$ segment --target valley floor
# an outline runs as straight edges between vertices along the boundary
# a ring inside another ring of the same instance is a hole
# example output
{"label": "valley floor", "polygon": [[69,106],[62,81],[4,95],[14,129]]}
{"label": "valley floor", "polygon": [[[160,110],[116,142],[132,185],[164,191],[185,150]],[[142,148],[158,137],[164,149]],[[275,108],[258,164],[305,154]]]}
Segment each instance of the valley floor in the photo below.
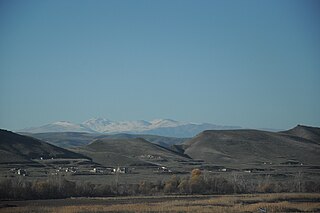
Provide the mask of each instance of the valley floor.
{"label": "valley floor", "polygon": [[119,197],[95,198],[75,198],[51,200],[17,201],[0,201],[0,212],[5,213],[22,212],[26,213],[33,212],[62,212],[66,213],[85,212],[320,212],[320,193],[278,193],[276,194],[253,194],[231,195],[216,195],[160,196]]}

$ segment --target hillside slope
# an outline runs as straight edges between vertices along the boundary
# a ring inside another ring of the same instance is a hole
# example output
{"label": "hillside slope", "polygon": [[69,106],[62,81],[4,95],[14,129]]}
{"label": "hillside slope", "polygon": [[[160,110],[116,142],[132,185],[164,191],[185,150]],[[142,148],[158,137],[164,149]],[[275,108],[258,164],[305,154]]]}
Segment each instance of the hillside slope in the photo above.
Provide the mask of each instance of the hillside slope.
{"label": "hillside slope", "polygon": [[306,139],[314,142],[320,144],[320,128],[314,127],[305,126],[301,125],[297,125],[295,128],[285,131],[279,132],[281,133],[290,135]]}
{"label": "hillside slope", "polygon": [[128,139],[141,138],[154,144],[156,144],[167,148],[175,144],[180,144],[189,139],[187,138],[183,138],[169,137],[154,135],[135,134],[127,134],[121,133],[123,134],[105,135],[97,136],[96,139],[102,138],[115,139]]}
{"label": "hillside slope", "polygon": [[53,158],[85,158],[81,155],[62,148],[49,144],[37,139],[30,137],[21,135],[8,131],[4,130],[0,130],[0,163],[23,162],[30,162],[34,159],[38,159],[42,157],[46,159]]}
{"label": "hillside slope", "polygon": [[[320,146],[313,141],[288,134],[289,133],[278,133],[255,130],[223,130],[219,131],[211,130],[209,131],[205,131],[183,144],[184,153],[195,159],[201,159],[208,163],[237,165],[238,164],[260,164],[264,162],[269,162],[281,164],[291,160],[297,161],[306,164],[318,164],[320,161]],[[312,139],[319,142],[319,138],[315,137]]]}
{"label": "hillside slope", "polygon": [[96,162],[106,166],[115,165],[123,166],[142,165],[146,165],[150,164],[157,165],[177,165],[179,162],[191,160],[188,157],[175,152],[168,149],[152,143],[141,138],[115,139],[106,138],[102,138],[94,141],[85,147],[74,149],[78,152],[88,156]]}
{"label": "hillside slope", "polygon": [[75,132],[48,132],[46,133],[20,133],[20,134],[33,137],[51,144],[64,148],[75,147],[80,146],[84,146],[88,144],[92,141],[97,137],[101,135],[96,133]]}

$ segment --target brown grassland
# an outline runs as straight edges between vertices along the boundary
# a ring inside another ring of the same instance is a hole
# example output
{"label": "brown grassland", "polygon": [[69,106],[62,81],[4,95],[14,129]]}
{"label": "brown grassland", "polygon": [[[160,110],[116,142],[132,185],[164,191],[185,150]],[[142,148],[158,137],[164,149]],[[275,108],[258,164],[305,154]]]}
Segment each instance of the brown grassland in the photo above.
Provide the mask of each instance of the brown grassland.
{"label": "brown grassland", "polygon": [[320,212],[320,193],[278,193],[276,194],[253,194],[231,195],[219,195],[209,196],[205,195],[185,196],[149,196],[127,197],[92,198],[86,198],[60,199],[58,203],[56,200],[38,201],[8,201],[4,206],[3,202],[0,209],[0,213],[16,213],[22,212],[27,213],[31,212],[40,213],[52,212],[71,213],[79,212],[83,213],[90,212],[174,212],[264,212],[265,209],[268,212]]}

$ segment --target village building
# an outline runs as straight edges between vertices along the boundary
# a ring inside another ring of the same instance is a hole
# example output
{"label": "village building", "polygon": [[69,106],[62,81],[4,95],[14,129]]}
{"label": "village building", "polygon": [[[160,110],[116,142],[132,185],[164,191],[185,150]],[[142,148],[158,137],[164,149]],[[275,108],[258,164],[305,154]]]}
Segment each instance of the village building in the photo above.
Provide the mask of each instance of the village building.
{"label": "village building", "polygon": [[26,170],[22,169],[18,169],[17,172],[17,174],[22,176],[26,176],[27,174]]}

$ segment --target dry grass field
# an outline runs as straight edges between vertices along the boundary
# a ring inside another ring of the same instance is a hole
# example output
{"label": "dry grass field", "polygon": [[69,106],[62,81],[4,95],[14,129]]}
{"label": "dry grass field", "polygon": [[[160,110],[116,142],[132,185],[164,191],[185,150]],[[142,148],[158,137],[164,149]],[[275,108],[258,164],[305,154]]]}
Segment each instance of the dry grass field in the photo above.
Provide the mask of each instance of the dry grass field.
{"label": "dry grass field", "polygon": [[103,198],[79,198],[59,200],[33,201],[20,201],[2,202],[0,212],[3,213],[14,213],[21,212],[28,213],[49,212],[74,213],[79,212],[83,213],[90,212],[174,212],[260,212],[320,212],[320,194],[311,194],[288,193],[284,194],[257,194],[213,196],[157,196],[125,197]]}

